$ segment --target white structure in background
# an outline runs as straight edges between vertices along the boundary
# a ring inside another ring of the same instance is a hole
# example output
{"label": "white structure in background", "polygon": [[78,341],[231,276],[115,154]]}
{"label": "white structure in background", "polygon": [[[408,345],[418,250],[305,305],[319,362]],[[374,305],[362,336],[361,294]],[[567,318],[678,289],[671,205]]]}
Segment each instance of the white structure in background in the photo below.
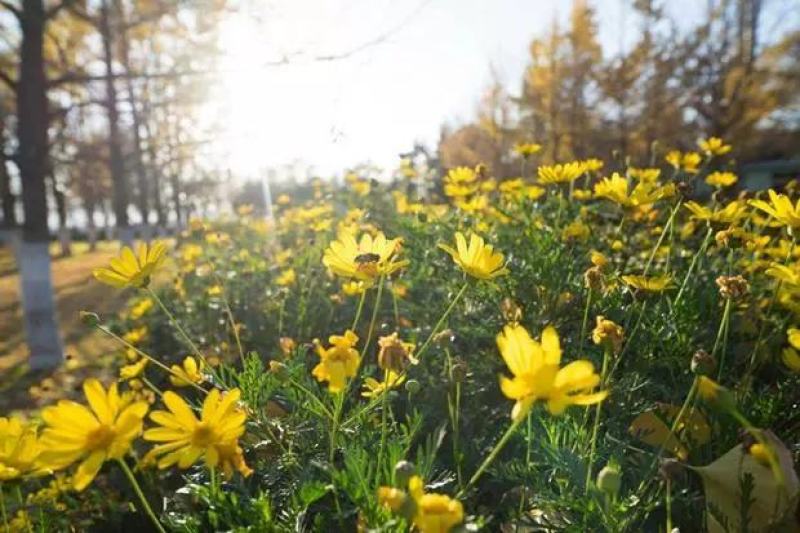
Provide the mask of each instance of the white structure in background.
{"label": "white structure in background", "polygon": [[265,218],[270,223],[274,223],[274,218],[272,198],[270,183],[276,180],[277,174],[275,169],[269,168],[271,169],[262,170],[261,174],[262,178],[262,185],[265,208]]}

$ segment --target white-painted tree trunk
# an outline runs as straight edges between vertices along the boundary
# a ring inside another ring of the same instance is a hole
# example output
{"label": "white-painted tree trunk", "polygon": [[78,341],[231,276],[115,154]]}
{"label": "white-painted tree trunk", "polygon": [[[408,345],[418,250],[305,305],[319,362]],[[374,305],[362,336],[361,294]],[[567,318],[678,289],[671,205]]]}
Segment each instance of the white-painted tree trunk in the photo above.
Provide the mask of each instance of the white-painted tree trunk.
{"label": "white-painted tree trunk", "polygon": [[90,251],[95,251],[97,247],[98,235],[98,231],[96,226],[92,223],[87,226],[87,238],[89,245]]}
{"label": "white-painted tree trunk", "polygon": [[134,228],[130,226],[124,227],[117,227],[117,237],[119,240],[121,246],[125,246],[132,247],[134,242]]}
{"label": "white-painted tree trunk", "polygon": [[71,230],[67,227],[61,227],[58,231],[58,238],[61,250],[61,255],[66,257],[71,255]]}
{"label": "white-painted tree trunk", "polygon": [[27,242],[21,239],[16,248],[16,255],[21,287],[21,295],[26,338],[30,353],[29,364],[31,369],[54,368],[63,362],[63,348],[58,327],[51,275],[51,264],[48,242]]}
{"label": "white-painted tree trunk", "polygon": [[146,224],[141,224],[139,227],[139,238],[143,241],[149,243],[153,238],[153,226]]}

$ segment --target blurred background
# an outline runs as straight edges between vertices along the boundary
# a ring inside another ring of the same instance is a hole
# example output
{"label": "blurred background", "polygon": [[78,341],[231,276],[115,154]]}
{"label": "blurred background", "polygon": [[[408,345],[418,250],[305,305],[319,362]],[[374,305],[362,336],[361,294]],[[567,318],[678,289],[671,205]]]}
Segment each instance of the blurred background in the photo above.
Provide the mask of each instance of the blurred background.
{"label": "blurred background", "polygon": [[102,265],[125,243],[177,234],[192,217],[219,217],[246,203],[268,218],[272,201],[286,194],[299,199],[317,177],[340,185],[349,173],[388,182],[398,178],[410,164],[425,170],[426,179],[435,182],[447,168],[484,162],[496,177],[513,177],[520,169],[508,157],[515,142],[540,142],[539,162],[559,162],[596,157],[608,160],[630,154],[641,167],[662,160],[667,149],[694,149],[697,138],[715,135],[734,145],[740,187],[754,189],[778,186],[800,176],[800,0],[494,0],[0,0],[0,374],[0,391],[8,390],[29,368],[46,370],[101,356],[108,347],[79,324],[78,310],[114,313],[125,298],[100,287],[91,277],[91,267]]}

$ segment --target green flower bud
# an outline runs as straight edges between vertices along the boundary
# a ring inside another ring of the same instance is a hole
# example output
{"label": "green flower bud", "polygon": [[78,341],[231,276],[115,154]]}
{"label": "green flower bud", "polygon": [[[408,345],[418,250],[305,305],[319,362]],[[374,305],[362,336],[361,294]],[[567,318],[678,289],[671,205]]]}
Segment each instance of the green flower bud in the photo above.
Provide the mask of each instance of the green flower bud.
{"label": "green flower bud", "polygon": [[401,460],[395,466],[395,478],[398,485],[402,487],[406,487],[410,479],[416,472],[415,465],[409,461]]}
{"label": "green flower bud", "polygon": [[405,387],[406,391],[410,394],[414,394],[420,391],[421,387],[420,383],[416,380],[411,379],[406,382]]}
{"label": "green flower bud", "polygon": [[80,318],[82,322],[86,325],[90,327],[95,327],[99,325],[101,321],[99,316],[96,313],[84,311],[80,311]]}
{"label": "green flower bud", "polygon": [[621,476],[618,465],[608,464],[598,472],[596,484],[600,490],[611,496],[617,495],[621,486]]}

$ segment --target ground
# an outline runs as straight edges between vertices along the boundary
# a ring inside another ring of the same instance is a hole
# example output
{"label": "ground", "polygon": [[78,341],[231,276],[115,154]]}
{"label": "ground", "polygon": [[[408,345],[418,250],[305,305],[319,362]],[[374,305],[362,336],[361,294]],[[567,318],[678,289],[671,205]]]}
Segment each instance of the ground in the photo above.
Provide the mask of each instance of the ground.
{"label": "ground", "polygon": [[89,329],[80,322],[79,314],[80,310],[90,310],[101,315],[115,314],[124,304],[128,296],[96,282],[91,273],[93,268],[107,263],[110,257],[118,251],[118,243],[106,242],[99,245],[97,250],[90,252],[86,243],[74,243],[71,257],[58,257],[59,248],[55,245],[51,250],[53,257],[52,270],[58,318],[67,359],[66,364],[52,372],[38,373],[27,372],[28,351],[25,341],[19,290],[19,277],[10,247],[0,247],[0,377],[0,414],[6,414],[10,411],[29,409],[51,401],[79,385],[86,374],[94,375],[105,366],[103,362],[116,348],[114,342]]}

